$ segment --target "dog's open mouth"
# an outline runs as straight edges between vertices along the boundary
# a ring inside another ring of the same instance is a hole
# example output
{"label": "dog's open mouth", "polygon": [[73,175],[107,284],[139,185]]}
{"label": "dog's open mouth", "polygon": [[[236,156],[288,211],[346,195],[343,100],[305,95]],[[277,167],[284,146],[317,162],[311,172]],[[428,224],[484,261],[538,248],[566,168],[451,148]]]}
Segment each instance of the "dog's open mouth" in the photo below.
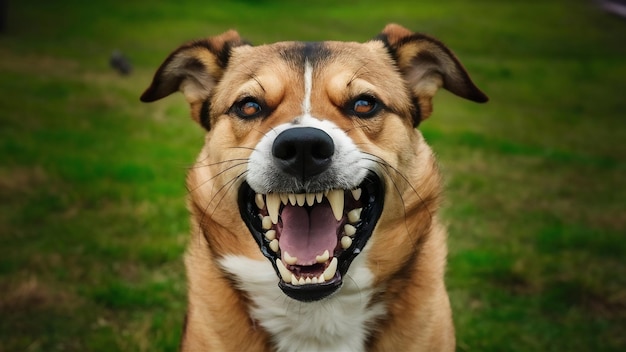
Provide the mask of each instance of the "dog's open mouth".
{"label": "dog's open mouth", "polygon": [[384,190],[381,180],[372,172],[359,187],[349,190],[340,190],[334,189],[312,193],[279,193],[257,194],[245,182],[241,187],[239,193],[239,205],[242,218],[251,232],[262,252],[272,263],[279,278],[279,286],[289,297],[302,301],[313,301],[322,299],[332,294],[342,285],[343,279],[352,261],[361,251],[369,239],[383,209]]}

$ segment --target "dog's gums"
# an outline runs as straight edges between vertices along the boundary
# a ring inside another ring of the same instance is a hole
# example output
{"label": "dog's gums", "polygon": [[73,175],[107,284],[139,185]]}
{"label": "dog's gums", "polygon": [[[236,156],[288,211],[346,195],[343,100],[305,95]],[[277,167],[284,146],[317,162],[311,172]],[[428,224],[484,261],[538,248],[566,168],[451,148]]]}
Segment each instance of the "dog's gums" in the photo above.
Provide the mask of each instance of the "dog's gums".
{"label": "dog's gums", "polygon": [[334,293],[341,285],[352,260],[359,254],[369,239],[382,211],[384,190],[381,180],[372,172],[359,187],[349,190],[330,190],[312,193],[277,193],[259,194],[255,192],[245,182],[241,187],[239,193],[239,204],[241,215],[264,255],[270,260],[276,271],[279,281],[279,286],[289,297],[302,301],[314,301],[322,299]]}

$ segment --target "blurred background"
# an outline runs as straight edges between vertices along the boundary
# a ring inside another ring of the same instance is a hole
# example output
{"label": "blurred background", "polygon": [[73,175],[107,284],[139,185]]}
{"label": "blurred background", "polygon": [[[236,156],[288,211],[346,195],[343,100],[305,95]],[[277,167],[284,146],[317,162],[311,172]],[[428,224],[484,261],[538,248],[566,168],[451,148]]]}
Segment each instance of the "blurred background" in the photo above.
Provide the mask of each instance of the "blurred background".
{"label": "blurred background", "polygon": [[177,349],[185,310],[185,281],[182,257],[189,233],[184,176],[203,142],[203,130],[190,120],[185,100],[178,94],[148,106],[138,100],[161,61],[181,43],[234,28],[255,44],[286,40],[369,40],[390,21],[435,36],[454,50],[479,86],[492,98],[486,106],[464,101],[443,90],[436,98],[434,115],[419,127],[438,155],[446,183],[445,221],[449,224],[449,264],[446,278],[454,311],[459,351],[626,351],[626,191],[624,185],[626,170],[626,20],[606,8],[619,12],[622,1],[561,0],[529,1],[234,1],[90,0],[22,1],[0,0],[0,285],[0,351],[168,351]]}

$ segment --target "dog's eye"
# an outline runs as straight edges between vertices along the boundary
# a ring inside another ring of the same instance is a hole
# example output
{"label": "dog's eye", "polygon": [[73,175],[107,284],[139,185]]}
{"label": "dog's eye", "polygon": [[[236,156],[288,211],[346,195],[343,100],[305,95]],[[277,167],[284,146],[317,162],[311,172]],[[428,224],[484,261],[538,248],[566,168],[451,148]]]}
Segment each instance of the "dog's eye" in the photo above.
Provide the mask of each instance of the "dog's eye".
{"label": "dog's eye", "polygon": [[261,111],[261,108],[259,104],[255,102],[249,101],[251,102],[246,102],[241,108],[242,115],[251,116]]}
{"label": "dog's eye", "polygon": [[362,99],[355,101],[354,107],[354,111],[358,114],[366,114],[372,111],[376,105],[375,102],[368,100]]}
{"label": "dog's eye", "polygon": [[364,95],[360,96],[353,100],[350,109],[353,114],[359,117],[364,118],[372,117],[374,115],[379,111],[381,105],[379,103],[375,97]]}
{"label": "dog's eye", "polygon": [[252,98],[246,98],[236,103],[235,103],[231,109],[231,111],[241,118],[247,119],[256,117],[260,115],[263,111],[262,105]]}

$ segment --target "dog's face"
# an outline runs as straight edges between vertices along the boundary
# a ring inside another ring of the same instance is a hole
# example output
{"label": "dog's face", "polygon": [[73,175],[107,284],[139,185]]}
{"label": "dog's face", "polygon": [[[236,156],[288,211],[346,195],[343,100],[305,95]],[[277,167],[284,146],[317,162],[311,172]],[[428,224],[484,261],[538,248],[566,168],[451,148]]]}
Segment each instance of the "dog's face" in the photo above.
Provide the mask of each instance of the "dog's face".
{"label": "dog's face", "polygon": [[442,86],[456,94],[475,101],[486,101],[486,96],[473,84],[455,56],[437,40],[410,32],[398,25],[389,25],[377,39],[364,43],[328,42],[310,43],[288,42],[259,46],[249,46],[234,32],[185,45],[172,53],[157,72],[152,84],[142,97],[142,101],[154,101],[181,89],[190,104],[193,118],[208,130],[206,142],[197,163],[188,174],[192,210],[214,256],[243,255],[251,258],[266,257],[274,267],[278,284],[285,294],[297,300],[312,301],[327,297],[340,288],[354,258],[365,251],[369,252],[367,265],[375,268],[378,281],[400,269],[419,239],[411,233],[424,224],[407,224],[406,217],[424,207],[432,206],[437,194],[437,177],[430,150],[414,127],[430,115],[432,95]]}

